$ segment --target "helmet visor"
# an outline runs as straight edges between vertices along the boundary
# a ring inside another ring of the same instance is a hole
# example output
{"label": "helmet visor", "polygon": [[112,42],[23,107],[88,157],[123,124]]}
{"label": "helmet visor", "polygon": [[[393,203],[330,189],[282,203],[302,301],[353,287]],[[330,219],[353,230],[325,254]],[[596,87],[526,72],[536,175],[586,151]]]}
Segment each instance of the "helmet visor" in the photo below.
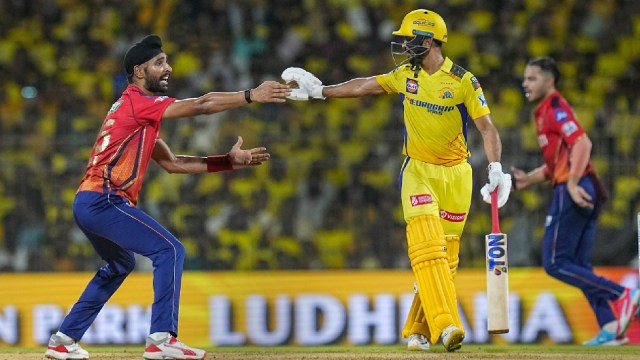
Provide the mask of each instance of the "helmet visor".
{"label": "helmet visor", "polygon": [[428,48],[421,46],[426,36],[419,36],[411,37],[396,36],[391,43],[391,53],[396,67],[400,66],[415,57],[422,56],[428,52]]}

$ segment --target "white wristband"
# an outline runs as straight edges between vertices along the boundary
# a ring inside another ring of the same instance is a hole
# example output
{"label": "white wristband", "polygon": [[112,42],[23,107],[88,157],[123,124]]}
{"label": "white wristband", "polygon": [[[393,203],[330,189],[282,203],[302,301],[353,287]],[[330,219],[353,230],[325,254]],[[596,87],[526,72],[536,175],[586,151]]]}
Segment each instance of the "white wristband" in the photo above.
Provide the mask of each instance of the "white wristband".
{"label": "white wristband", "polygon": [[314,98],[319,99],[323,99],[324,101],[325,97],[323,95],[323,90],[324,86],[314,86],[311,90],[311,91],[310,95]]}

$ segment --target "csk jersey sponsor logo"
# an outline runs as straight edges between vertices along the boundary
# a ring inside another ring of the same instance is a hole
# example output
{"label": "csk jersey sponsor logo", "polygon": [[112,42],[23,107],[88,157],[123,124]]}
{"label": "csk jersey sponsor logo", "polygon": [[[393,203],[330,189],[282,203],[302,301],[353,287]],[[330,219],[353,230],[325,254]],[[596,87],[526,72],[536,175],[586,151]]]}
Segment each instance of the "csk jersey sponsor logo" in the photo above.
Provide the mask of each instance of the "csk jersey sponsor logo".
{"label": "csk jersey sponsor logo", "polygon": [[417,106],[426,108],[429,112],[434,114],[441,115],[445,112],[453,111],[455,107],[453,106],[449,106],[439,105],[411,98],[407,98],[409,105]]}
{"label": "csk jersey sponsor logo", "polygon": [[413,94],[417,94],[418,92],[418,84],[417,80],[416,80],[408,78],[406,80],[406,91],[409,93]]}
{"label": "csk jersey sponsor logo", "polygon": [[440,95],[438,96],[442,99],[451,99],[454,97],[454,93],[452,89],[448,87],[445,87],[439,90]]}
{"label": "csk jersey sponsor logo", "polygon": [[467,213],[452,213],[442,209],[440,211],[440,217],[445,220],[447,221],[454,222],[461,222],[465,220],[466,214]]}
{"label": "csk jersey sponsor logo", "polygon": [[430,204],[432,203],[432,196],[429,194],[422,194],[418,195],[414,195],[410,196],[410,200],[413,207],[421,205]]}
{"label": "csk jersey sponsor logo", "polygon": [[487,103],[483,93],[480,93],[477,98],[479,100],[482,107],[486,107],[487,105]]}
{"label": "csk jersey sponsor logo", "polygon": [[568,117],[568,115],[565,110],[560,109],[555,112],[555,119],[557,122],[561,122],[565,121]]}
{"label": "csk jersey sponsor logo", "polygon": [[578,130],[578,128],[575,122],[571,121],[564,124],[561,129],[566,136],[568,136],[572,134]]}

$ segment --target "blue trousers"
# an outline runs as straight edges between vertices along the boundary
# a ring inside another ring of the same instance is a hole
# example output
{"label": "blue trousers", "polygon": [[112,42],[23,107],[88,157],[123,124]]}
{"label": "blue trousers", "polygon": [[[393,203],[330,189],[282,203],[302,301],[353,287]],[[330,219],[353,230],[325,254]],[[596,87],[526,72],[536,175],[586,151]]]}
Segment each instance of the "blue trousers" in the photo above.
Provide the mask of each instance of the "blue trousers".
{"label": "blue trousers", "polygon": [[128,199],[113,195],[87,191],[77,193],[73,205],[73,213],[78,226],[86,235],[96,251],[107,264],[99,269],[60,326],[60,331],[77,340],[81,339],[107,301],[117,290],[135,266],[135,252],[151,259],[153,266],[153,278],[154,300],[152,308],[150,333],[159,332],[169,332],[177,337],[180,292],[185,250],[181,242],[150,216],[138,208],[129,204]]}
{"label": "blue trousers", "polygon": [[[624,287],[606,278],[594,274],[590,261],[590,255],[594,244],[596,227],[599,212],[597,203],[594,209],[581,208],[573,202],[568,192],[566,182],[554,186],[554,194],[547,217],[543,242],[543,265],[546,272],[552,277],[581,289],[593,310],[600,327],[607,323],[616,319],[609,302],[617,299],[624,293]],[[592,197],[596,201],[596,191],[593,182],[589,176],[584,176],[579,183]]]}

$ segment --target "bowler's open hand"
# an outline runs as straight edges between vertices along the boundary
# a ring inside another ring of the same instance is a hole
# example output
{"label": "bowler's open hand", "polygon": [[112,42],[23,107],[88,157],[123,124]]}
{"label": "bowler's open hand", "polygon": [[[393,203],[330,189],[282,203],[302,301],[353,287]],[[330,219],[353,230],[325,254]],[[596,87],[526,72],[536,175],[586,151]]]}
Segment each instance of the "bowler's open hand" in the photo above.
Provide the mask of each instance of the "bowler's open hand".
{"label": "bowler's open hand", "polygon": [[266,147],[259,147],[246,150],[241,149],[243,142],[243,138],[240,136],[238,136],[238,140],[228,153],[230,157],[233,170],[234,169],[238,169],[250,166],[255,166],[260,165],[264,162],[269,160],[271,154],[264,152],[266,151]]}

